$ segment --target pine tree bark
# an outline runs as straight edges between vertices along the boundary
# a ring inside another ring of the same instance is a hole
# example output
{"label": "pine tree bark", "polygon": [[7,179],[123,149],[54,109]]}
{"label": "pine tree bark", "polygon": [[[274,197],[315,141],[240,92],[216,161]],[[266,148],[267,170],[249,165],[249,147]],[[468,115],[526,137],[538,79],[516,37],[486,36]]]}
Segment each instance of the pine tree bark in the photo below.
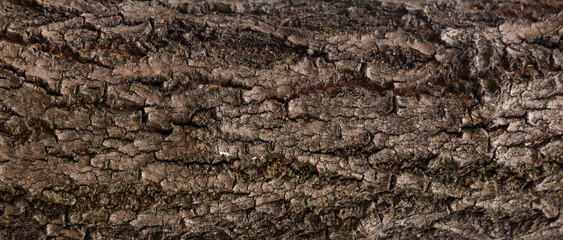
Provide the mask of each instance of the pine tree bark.
{"label": "pine tree bark", "polygon": [[563,5],[561,1],[501,0],[475,1],[285,1],[91,0],[8,0],[0,1],[0,239],[436,239],[555,239],[563,237],[562,203],[563,195],[563,86],[562,61]]}

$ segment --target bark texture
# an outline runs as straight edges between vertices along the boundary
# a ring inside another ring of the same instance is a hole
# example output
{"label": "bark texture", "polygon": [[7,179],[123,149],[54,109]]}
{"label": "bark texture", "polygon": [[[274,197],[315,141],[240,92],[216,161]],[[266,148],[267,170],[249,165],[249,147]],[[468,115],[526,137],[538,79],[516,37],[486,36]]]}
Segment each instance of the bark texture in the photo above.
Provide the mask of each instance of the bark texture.
{"label": "bark texture", "polygon": [[563,82],[562,65],[563,5],[561,1],[502,1],[304,1],[73,0],[1,0],[0,5],[0,239],[334,239],[427,238],[460,239],[555,239],[563,237],[562,207],[563,203]]}

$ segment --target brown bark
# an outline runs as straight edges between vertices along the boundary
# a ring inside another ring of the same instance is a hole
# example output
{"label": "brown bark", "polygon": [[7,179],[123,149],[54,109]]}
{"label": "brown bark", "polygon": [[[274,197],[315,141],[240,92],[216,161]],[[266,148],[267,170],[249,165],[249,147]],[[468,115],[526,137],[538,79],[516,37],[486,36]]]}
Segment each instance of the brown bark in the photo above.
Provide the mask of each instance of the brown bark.
{"label": "brown bark", "polygon": [[560,1],[330,1],[44,0],[0,1],[0,239],[378,239],[382,238],[505,239],[556,239],[562,237],[563,89],[562,60],[563,6]]}

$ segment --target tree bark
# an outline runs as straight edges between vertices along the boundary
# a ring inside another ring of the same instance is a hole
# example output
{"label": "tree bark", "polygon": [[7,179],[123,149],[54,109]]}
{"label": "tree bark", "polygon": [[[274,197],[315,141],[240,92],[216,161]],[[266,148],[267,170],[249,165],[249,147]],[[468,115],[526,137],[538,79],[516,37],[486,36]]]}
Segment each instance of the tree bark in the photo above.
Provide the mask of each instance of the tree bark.
{"label": "tree bark", "polygon": [[435,239],[555,239],[563,237],[562,203],[563,195],[563,80],[562,67],[563,2],[550,0],[426,1],[297,1],[80,0],[5,0],[0,3],[0,239]]}

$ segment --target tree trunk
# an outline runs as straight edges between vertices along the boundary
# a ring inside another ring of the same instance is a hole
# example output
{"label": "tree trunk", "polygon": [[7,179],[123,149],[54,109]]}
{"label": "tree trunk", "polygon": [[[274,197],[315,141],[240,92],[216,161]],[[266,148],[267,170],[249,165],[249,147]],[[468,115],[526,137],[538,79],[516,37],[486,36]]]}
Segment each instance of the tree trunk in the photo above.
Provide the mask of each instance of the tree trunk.
{"label": "tree trunk", "polygon": [[426,1],[297,1],[79,0],[3,0],[0,5],[0,239],[377,239],[381,238],[498,239],[554,239],[563,237],[562,207],[563,203],[563,80],[562,67],[563,2],[550,0]]}

